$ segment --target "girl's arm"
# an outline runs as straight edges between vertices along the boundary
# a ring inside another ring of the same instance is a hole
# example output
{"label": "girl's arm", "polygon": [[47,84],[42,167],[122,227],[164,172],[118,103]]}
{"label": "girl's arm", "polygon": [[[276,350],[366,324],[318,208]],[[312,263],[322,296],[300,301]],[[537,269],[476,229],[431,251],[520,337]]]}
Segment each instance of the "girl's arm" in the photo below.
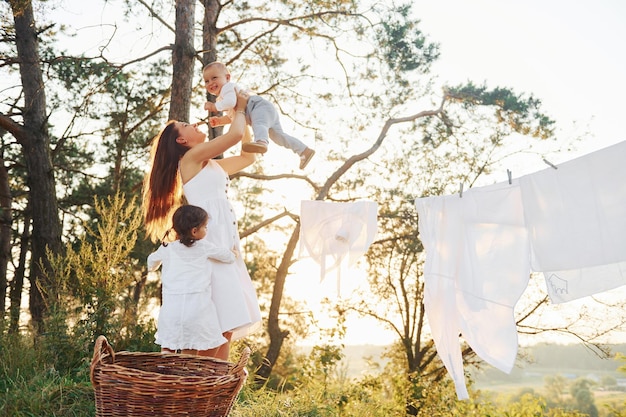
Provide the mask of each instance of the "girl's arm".
{"label": "girl's arm", "polygon": [[212,260],[224,263],[232,263],[235,261],[236,257],[232,250],[218,247],[210,247],[207,252],[207,257]]}
{"label": "girl's arm", "polygon": [[148,270],[150,272],[156,271],[161,265],[162,263],[162,250],[163,246],[161,244],[157,250],[153,252],[149,255],[147,260]]}

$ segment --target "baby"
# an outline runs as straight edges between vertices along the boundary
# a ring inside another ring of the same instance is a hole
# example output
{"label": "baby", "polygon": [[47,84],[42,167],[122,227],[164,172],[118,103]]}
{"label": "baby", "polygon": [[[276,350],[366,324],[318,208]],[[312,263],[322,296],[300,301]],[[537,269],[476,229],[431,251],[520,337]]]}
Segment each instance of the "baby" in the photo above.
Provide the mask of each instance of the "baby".
{"label": "baby", "polygon": [[[267,150],[268,143],[271,138],[275,143],[291,150],[300,156],[300,169],[304,169],[308,164],[313,156],[315,151],[296,138],[283,132],[280,122],[278,113],[272,103],[257,95],[253,95],[249,98],[246,110],[246,119],[252,128],[254,135],[254,142],[242,144],[243,151],[264,154]],[[231,122],[236,101],[236,90],[242,87],[230,81],[231,76],[226,66],[222,63],[217,61],[204,66],[203,75],[206,91],[217,97],[216,103],[206,102],[204,109],[213,112],[225,111],[226,115],[209,118],[209,123],[212,127],[225,125]]]}

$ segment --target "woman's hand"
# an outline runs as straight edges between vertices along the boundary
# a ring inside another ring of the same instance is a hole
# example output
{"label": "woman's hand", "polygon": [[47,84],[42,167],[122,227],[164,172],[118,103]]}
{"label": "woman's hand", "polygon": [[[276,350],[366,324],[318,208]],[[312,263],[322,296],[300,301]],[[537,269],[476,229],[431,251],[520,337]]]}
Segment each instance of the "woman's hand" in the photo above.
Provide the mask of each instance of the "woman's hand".
{"label": "woman's hand", "polygon": [[231,123],[231,119],[227,116],[214,116],[209,118],[209,125],[214,128],[214,127],[223,126]]}

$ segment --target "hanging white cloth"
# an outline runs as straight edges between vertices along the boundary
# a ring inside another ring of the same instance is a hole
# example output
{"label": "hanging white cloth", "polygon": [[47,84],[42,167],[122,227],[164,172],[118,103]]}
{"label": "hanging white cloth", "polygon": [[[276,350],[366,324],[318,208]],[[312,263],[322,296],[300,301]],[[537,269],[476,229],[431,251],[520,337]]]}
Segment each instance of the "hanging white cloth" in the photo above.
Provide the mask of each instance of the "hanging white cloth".
{"label": "hanging white cloth", "polygon": [[300,251],[302,256],[304,249],[312,259],[320,265],[321,280],[325,279],[325,274],[335,269],[339,272],[343,259],[347,260],[349,266],[353,265],[360,256],[364,255],[376,236],[377,224],[377,203],[369,201],[339,203],[314,200],[305,200],[301,202],[300,225]]}
{"label": "hanging white cloth", "polygon": [[424,269],[426,311],[438,353],[453,378],[459,399],[468,398],[464,378],[458,337],[459,333],[483,360],[508,373],[514,362],[517,351],[517,336],[513,314],[515,304],[527,286],[530,270],[544,273],[548,292],[553,302],[562,302],[597,293],[626,284],[626,163],[626,141],[560,165],[556,170],[551,168],[505,183],[467,190],[461,198],[457,195],[418,199],[415,203],[419,216],[419,233],[427,253]]}
{"label": "hanging white cloth", "polygon": [[507,183],[466,191],[460,199],[458,195],[417,199],[415,203],[419,216],[420,237],[428,254],[424,267],[425,293],[425,307],[434,341],[439,355],[454,381],[458,398],[468,399],[463,370],[459,333],[483,360],[508,373],[514,365],[518,344],[514,307],[527,285],[530,273],[528,237],[524,224],[519,187]]}
{"label": "hanging white cloth", "polygon": [[532,269],[544,273],[548,293],[553,303],[564,302],[605,291],[626,284],[626,142],[622,142],[559,165],[557,169],[551,168],[520,178],[523,206],[532,246]]}

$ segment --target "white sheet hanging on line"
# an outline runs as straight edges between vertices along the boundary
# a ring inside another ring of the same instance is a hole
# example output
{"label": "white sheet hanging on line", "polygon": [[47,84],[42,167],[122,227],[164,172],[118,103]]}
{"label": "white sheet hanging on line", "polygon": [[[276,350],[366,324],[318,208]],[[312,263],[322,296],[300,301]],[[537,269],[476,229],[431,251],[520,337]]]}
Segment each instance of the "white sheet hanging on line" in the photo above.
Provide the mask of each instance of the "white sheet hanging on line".
{"label": "white sheet hanging on line", "polygon": [[[480,313],[480,302],[483,298],[493,305],[513,311],[515,303],[527,285],[530,269],[544,273],[548,292],[553,302],[561,302],[594,294],[626,284],[626,163],[626,141],[563,164],[507,183],[467,190],[460,199],[458,195],[418,199],[415,203],[419,216],[419,233],[427,253],[424,271],[426,294],[426,310],[438,352],[455,382],[458,398],[467,398],[458,338],[459,330],[479,356],[505,373],[517,353],[517,340],[512,347],[513,338],[505,331],[503,339],[491,346],[488,340],[500,338],[496,326],[512,329],[506,320],[495,320],[495,327],[491,328],[494,315]],[[509,293],[503,292],[496,277],[505,269],[511,286]],[[481,287],[489,290],[477,296],[474,292]],[[506,193],[507,186],[513,191]]]}
{"label": "white sheet hanging on line", "polygon": [[556,169],[550,168],[520,178],[523,206],[532,248],[532,269],[544,273],[548,293],[553,303],[560,303],[609,290],[626,284],[626,142],[622,142],[559,165]]}
{"label": "white sheet hanging on line", "polygon": [[328,202],[316,200],[303,200],[301,204],[300,223],[301,230],[300,235],[301,253],[305,250],[320,266],[321,280],[323,280],[327,272],[340,268],[342,261],[346,259],[349,265],[353,265],[360,256],[364,255],[375,238],[377,229],[377,202],[363,201],[342,203]]}
{"label": "white sheet hanging on line", "polygon": [[514,364],[518,346],[517,332],[514,315],[514,307],[527,285],[530,271],[528,238],[524,224],[519,187],[507,183],[466,191],[461,199],[458,195],[417,199],[415,203],[419,216],[419,227],[420,237],[428,255],[424,267],[426,313],[438,353],[455,384],[458,398],[467,400],[468,396],[463,370],[459,333],[482,359],[505,372],[510,372]]}

